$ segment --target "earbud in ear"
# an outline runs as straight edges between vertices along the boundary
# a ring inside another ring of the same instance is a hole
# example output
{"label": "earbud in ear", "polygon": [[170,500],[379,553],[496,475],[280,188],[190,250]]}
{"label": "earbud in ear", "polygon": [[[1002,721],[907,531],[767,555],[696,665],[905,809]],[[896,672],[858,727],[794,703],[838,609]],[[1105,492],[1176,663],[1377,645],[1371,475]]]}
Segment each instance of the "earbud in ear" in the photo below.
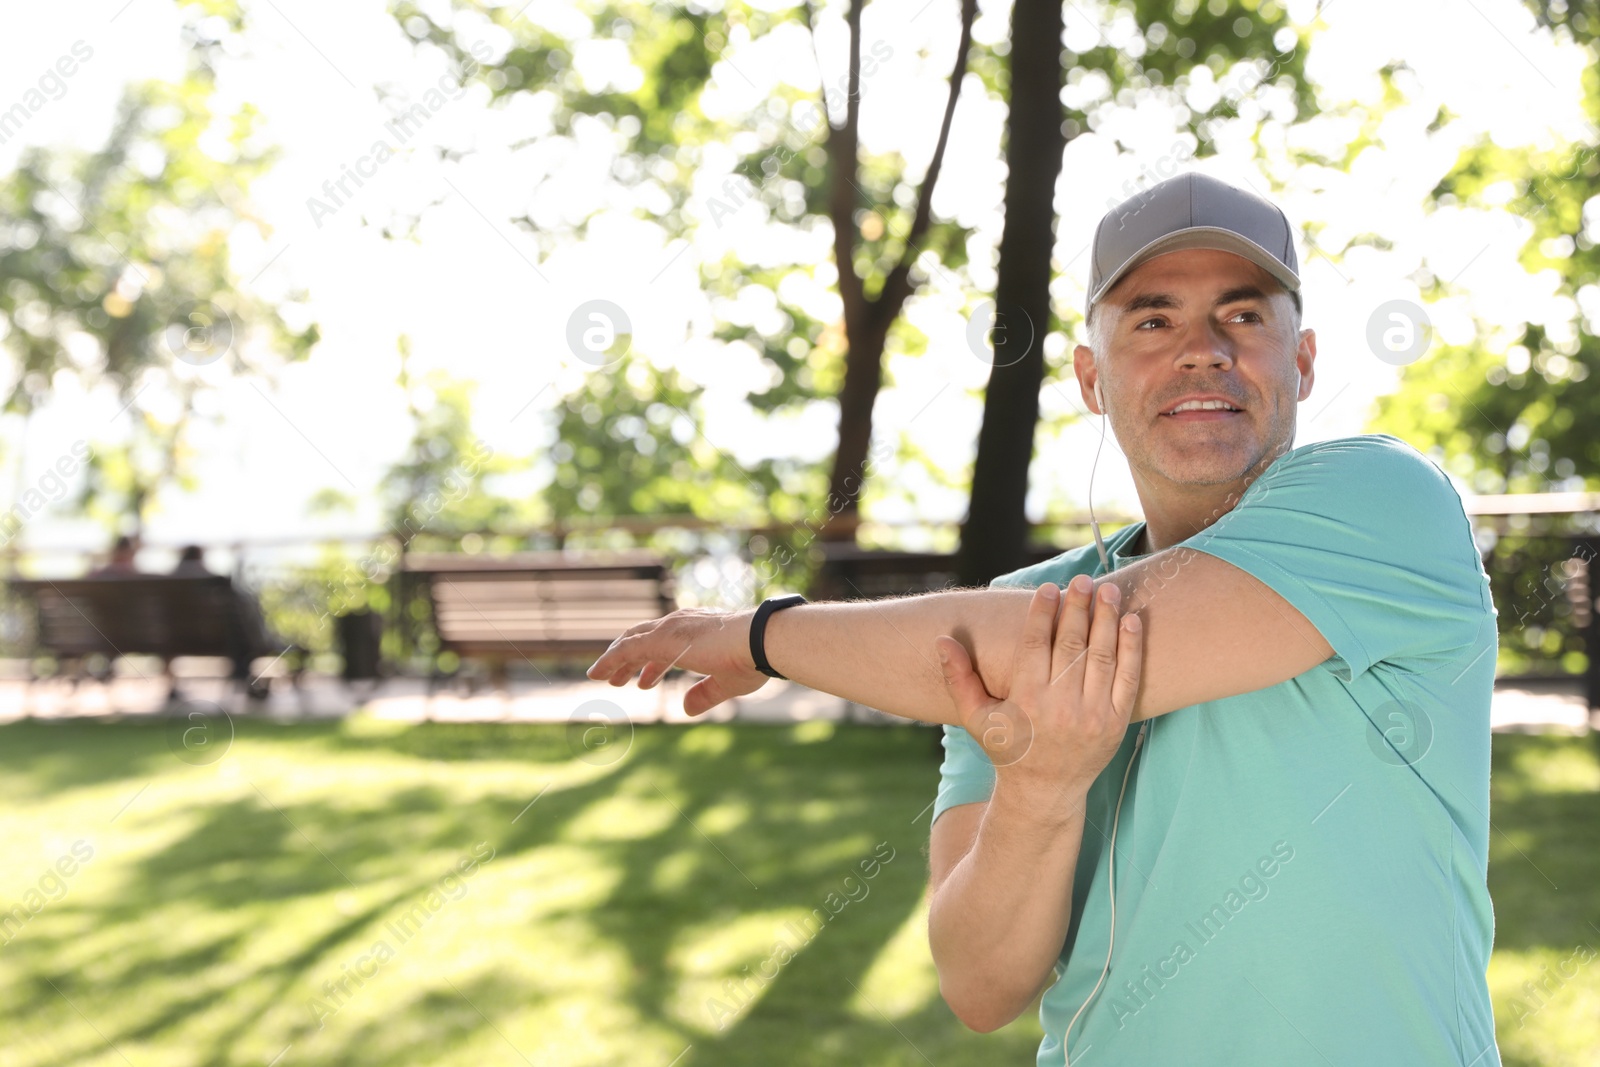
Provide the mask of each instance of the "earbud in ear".
{"label": "earbud in ear", "polygon": [[1101,390],[1100,382],[1097,380],[1094,386],[1094,392],[1098,406],[1102,415],[1105,413],[1106,407]]}

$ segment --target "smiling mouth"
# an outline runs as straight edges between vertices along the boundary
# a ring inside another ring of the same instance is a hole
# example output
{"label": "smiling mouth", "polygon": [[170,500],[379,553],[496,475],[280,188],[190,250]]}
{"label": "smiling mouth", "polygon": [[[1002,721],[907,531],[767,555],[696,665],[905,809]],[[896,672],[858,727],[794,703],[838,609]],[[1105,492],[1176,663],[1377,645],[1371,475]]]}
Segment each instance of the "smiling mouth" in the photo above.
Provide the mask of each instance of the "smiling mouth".
{"label": "smiling mouth", "polygon": [[1212,422],[1221,419],[1231,419],[1244,413],[1233,408],[1190,408],[1186,411],[1172,411],[1168,413],[1163,410],[1162,419],[1171,419],[1175,422]]}

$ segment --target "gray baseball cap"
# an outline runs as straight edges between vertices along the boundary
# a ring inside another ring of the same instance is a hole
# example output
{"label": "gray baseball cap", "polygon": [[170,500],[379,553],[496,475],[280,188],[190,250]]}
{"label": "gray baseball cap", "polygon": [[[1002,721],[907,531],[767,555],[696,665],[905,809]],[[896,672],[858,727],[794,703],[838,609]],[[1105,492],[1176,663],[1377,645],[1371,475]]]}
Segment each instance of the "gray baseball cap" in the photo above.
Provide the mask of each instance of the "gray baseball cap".
{"label": "gray baseball cap", "polygon": [[1201,173],[1187,172],[1153,185],[1108,211],[1097,227],[1092,248],[1091,275],[1086,309],[1094,305],[1131,270],[1158,255],[1185,249],[1215,249],[1240,255],[1263,268],[1292,292],[1301,289],[1290,221],[1279,207],[1257,195]]}

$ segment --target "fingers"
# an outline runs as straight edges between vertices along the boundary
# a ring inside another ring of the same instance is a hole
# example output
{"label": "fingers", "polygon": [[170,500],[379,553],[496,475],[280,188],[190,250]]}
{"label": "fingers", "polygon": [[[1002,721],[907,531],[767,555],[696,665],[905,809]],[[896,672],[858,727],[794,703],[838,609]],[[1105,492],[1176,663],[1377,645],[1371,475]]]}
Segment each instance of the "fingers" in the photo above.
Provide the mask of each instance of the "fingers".
{"label": "fingers", "polygon": [[1115,679],[1111,691],[1111,704],[1118,716],[1125,721],[1130,721],[1141,680],[1143,642],[1142,621],[1138,615],[1131,613],[1122,617],[1118,632],[1117,662]]}
{"label": "fingers", "polygon": [[593,680],[604,680],[614,687],[625,687],[638,675],[638,689],[650,689],[657,685],[668,672],[676,665],[676,661],[645,660],[641,654],[623,657],[603,665],[599,660],[586,674]]}
{"label": "fingers", "polygon": [[1079,575],[1072,580],[1065,591],[1063,609],[1056,628],[1051,661],[1051,680],[1060,680],[1063,674],[1075,683],[1082,679],[1084,654],[1087,648],[1090,631],[1091,604],[1095,589],[1093,580],[1088,575]]}
{"label": "fingers", "polygon": [[1061,596],[1060,591],[1054,583],[1046,582],[1036,588],[1025,617],[1012,672],[1012,693],[1020,688],[1037,689],[1048,685],[1051,678],[1051,663],[1050,646]]}
{"label": "fingers", "polygon": [[620,648],[627,639],[625,635],[614,640],[611,644],[587,670],[586,675],[592,680],[609,680],[618,670],[618,666],[621,658]]}
{"label": "fingers", "polygon": [[709,676],[698,681],[685,693],[683,705],[685,713],[691,716],[697,716],[732,697],[715,677]]}
{"label": "fingers", "polygon": [[951,702],[957,714],[956,724],[964,723],[982,707],[994,701],[973,668],[969,653],[959,641],[949,636],[939,636],[935,642],[935,651],[941,663]]}
{"label": "fingers", "polygon": [[647,638],[661,629],[662,624],[679,613],[631,626],[615,639],[585,673],[592,680],[606,680],[615,686],[625,685],[652,657],[645,648]]}
{"label": "fingers", "polygon": [[1086,700],[1110,707],[1113,683],[1118,664],[1118,645],[1120,629],[1120,589],[1110,581],[1102,584],[1097,591],[1084,664],[1082,692]]}
{"label": "fingers", "polygon": [[[652,631],[633,627],[617,638],[585,673],[592,680],[605,681],[614,687],[626,686],[643,667],[644,673],[640,677],[640,688],[649,688],[649,672],[658,665],[651,653],[656,650],[647,647],[647,639]],[[663,667],[656,675],[656,680],[666,671]]]}
{"label": "fingers", "polygon": [[630,655],[618,653],[602,666],[599,661],[591,671],[590,677],[596,680],[604,680],[614,687],[626,686],[632,679],[639,668],[639,663]]}

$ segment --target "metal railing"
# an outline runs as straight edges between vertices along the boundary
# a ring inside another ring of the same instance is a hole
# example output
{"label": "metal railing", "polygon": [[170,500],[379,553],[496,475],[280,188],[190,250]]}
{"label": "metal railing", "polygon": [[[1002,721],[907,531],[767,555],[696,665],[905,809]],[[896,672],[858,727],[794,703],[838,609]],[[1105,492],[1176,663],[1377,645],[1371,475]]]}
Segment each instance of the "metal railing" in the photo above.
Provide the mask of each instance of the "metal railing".
{"label": "metal railing", "polygon": [[[424,599],[403,579],[400,561],[408,552],[426,549],[497,555],[514,551],[643,547],[662,555],[674,567],[682,602],[731,606],[752,602],[774,585],[803,589],[816,572],[823,538],[854,535],[859,544],[937,554],[955,551],[957,523],[883,523],[836,516],[824,526],[789,522],[736,527],[686,516],[629,516],[613,520],[583,517],[548,526],[515,530],[422,530],[407,543],[394,536],[357,534],[324,538],[239,541],[205,546],[211,568],[234,576],[259,594],[270,623],[285,637],[321,656],[336,653],[334,618],[354,610],[369,609],[384,616],[384,657],[403,667],[419,668],[436,649]],[[1466,497],[1463,505],[1472,522],[1499,617],[1501,678],[1585,678],[1592,707],[1600,702],[1600,614],[1600,492]],[[82,574],[91,556],[80,548],[11,553],[13,572],[39,576]],[[1035,525],[1036,538],[1063,550],[1090,542],[1087,514],[1068,514]],[[149,570],[166,570],[180,546],[159,544],[142,548],[139,564]],[[0,612],[0,655],[22,655],[17,626]],[[1100,515],[1106,531],[1135,519],[1126,515]]]}

